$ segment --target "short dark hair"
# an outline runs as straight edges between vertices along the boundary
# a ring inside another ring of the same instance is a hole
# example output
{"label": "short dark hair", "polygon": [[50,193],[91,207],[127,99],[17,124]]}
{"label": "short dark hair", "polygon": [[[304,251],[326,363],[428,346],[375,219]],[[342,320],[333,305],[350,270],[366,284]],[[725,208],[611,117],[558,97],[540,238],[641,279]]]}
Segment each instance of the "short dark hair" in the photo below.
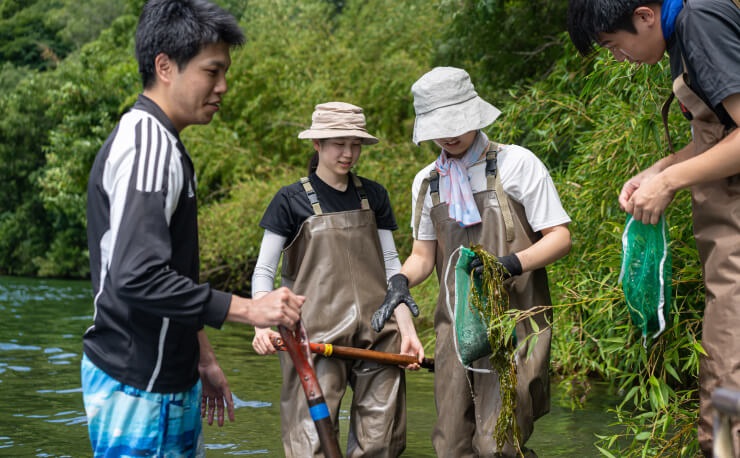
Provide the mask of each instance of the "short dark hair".
{"label": "short dark hair", "polygon": [[155,82],[154,60],[162,52],[177,63],[179,71],[183,69],[193,57],[197,55],[205,45],[223,42],[233,47],[241,45],[245,42],[245,37],[236,20],[232,15],[218,6],[206,0],[150,0],[143,6],[136,32],[136,55],[144,89],[150,88]]}
{"label": "short dark hair", "polygon": [[611,33],[622,30],[632,33],[636,33],[632,18],[634,10],[639,7],[650,4],[662,5],[662,0],[569,0],[567,15],[567,26],[570,37],[577,50],[583,55],[587,55],[594,51],[595,47],[598,43],[598,36],[602,33]]}

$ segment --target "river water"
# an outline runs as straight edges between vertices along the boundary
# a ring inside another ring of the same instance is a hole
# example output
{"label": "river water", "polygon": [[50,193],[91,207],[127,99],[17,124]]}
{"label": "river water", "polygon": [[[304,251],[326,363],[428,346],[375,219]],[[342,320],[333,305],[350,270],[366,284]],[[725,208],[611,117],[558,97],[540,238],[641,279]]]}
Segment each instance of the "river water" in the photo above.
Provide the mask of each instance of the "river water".
{"label": "river water", "polygon": [[[47,280],[0,277],[0,456],[17,457],[85,457],[90,455],[79,377],[79,363],[81,356],[81,336],[92,320],[92,300],[89,282]],[[207,330],[236,399],[236,421],[223,427],[204,426],[208,457],[225,457],[239,455],[283,456],[280,439],[279,406],[280,372],[277,358],[256,356],[251,347],[252,329],[227,323],[222,330]],[[583,410],[570,410],[558,385],[552,385],[554,399],[551,412],[536,423],[534,435],[527,444],[542,457],[596,457],[600,455],[594,446],[595,434],[606,433],[613,418],[606,410],[616,401],[603,390]],[[407,374],[408,426],[406,457],[434,457],[429,437],[435,418],[432,373],[420,371]],[[341,429],[340,445],[346,442],[347,420],[345,415]]]}

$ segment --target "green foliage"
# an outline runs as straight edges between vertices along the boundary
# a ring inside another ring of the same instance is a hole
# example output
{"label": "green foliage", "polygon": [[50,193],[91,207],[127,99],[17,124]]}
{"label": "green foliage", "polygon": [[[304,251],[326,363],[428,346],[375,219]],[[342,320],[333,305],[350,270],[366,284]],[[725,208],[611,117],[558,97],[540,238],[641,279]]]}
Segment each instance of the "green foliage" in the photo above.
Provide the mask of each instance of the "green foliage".
{"label": "green foliage", "polygon": [[4,62],[0,67],[0,93],[7,93],[13,91],[21,80],[23,80],[26,76],[30,74],[30,71],[22,67],[18,68],[13,64],[9,62]]}
{"label": "green foliage", "polygon": [[59,229],[54,232],[54,238],[43,256],[38,256],[33,259],[33,263],[38,269],[36,275],[42,277],[62,277],[83,278],[89,275],[88,253],[86,248],[86,234],[84,226],[68,224],[58,224]]}
{"label": "green foliage", "polygon": [[42,147],[48,131],[54,125],[54,120],[45,117],[44,112],[49,104],[48,91],[54,84],[45,73],[18,80],[13,91],[5,93],[0,99],[0,112],[4,113],[0,120],[0,161],[3,165],[0,169],[0,260],[0,273],[12,275],[30,275],[35,273],[34,258],[45,251],[52,232],[51,220],[45,212],[39,196],[37,181],[39,172],[45,163]]}
{"label": "green foliage", "polygon": [[48,235],[51,231],[50,224],[41,204],[38,200],[29,199],[10,211],[0,213],[0,270],[3,275],[26,276],[34,276],[37,272],[37,267],[34,261],[38,253],[44,253],[48,247]]}
{"label": "green foliage", "polygon": [[[49,1],[31,0],[20,2],[12,0],[1,0],[0,5],[0,61],[10,62],[18,66],[26,66],[39,70],[52,69],[74,50],[93,40],[119,16],[126,12],[127,4],[136,0],[125,2],[117,0],[55,0]],[[141,2],[137,2],[134,11],[139,11]]]}
{"label": "green foliage", "polygon": [[132,16],[121,16],[101,35],[100,39],[86,46],[57,69],[57,78],[65,83],[49,92],[52,102],[45,116],[60,120],[49,133],[45,157],[47,162],[39,183],[45,208],[54,220],[54,238],[47,253],[39,255],[40,274],[54,276],[69,276],[86,275],[88,267],[85,230],[86,194],[88,174],[96,153],[122,113],[130,106],[140,86],[134,60],[130,51],[133,47],[133,32],[136,18]]}
{"label": "green foliage", "polygon": [[43,181],[44,199],[47,206],[61,213],[65,213],[84,224],[84,200],[88,174],[96,153],[120,116],[132,102],[131,94],[136,94],[140,86],[134,60],[130,54],[120,49],[132,49],[132,18],[125,17],[118,20],[104,35],[103,39],[85,47],[80,53],[67,60],[57,71],[59,80],[67,82],[51,92],[51,96],[57,103],[51,104],[47,113],[53,118],[61,120],[50,133],[46,168]]}
{"label": "green foliage", "polygon": [[[184,130],[183,139],[193,157],[199,179],[203,277],[216,285],[246,293],[262,235],[258,222],[275,191],[303,175],[312,148],[295,136],[308,125],[315,104],[338,99],[364,107],[370,129],[382,142],[364,148],[356,173],[380,182],[388,189],[400,229],[394,236],[403,260],[411,250],[410,189],[414,174],[438,154],[429,144],[418,148],[410,142],[414,115],[409,86],[435,63],[469,69],[479,93],[502,109],[504,115],[486,131],[492,139],[527,146],[550,167],[564,205],[572,218],[573,251],[549,269],[555,312],[552,368],[572,389],[574,403],[587,400],[589,376],[610,380],[624,401],[614,408],[623,432],[598,439],[605,456],[692,455],[695,451],[696,386],[703,293],[700,268],[692,238],[688,192],[681,192],[667,211],[673,256],[674,323],[653,345],[643,348],[638,329],[632,327],[618,282],[624,214],[615,201],[623,182],[667,152],[658,110],[671,87],[666,67],[634,67],[613,62],[605,52],[585,61],[575,53],[566,35],[557,31],[563,18],[564,2],[486,1],[359,1],[224,0],[220,3],[239,16],[249,42],[233,53],[227,98],[213,123]],[[126,0],[124,13],[95,39],[52,67],[53,60],[40,61],[36,43],[43,42],[57,55],[84,40],[72,18],[60,13],[73,4],[65,0],[49,3],[0,0],[0,52],[19,52],[0,69],[0,161],[0,273],[14,275],[87,276],[85,241],[85,188],[92,159],[121,114],[132,104],[141,88],[133,56],[133,35],[142,0]],[[423,312],[417,323],[427,352],[433,348],[434,333],[430,323],[439,289],[434,275],[412,291]],[[675,106],[670,115],[674,144],[686,142],[689,131]],[[104,0],[89,2],[103,8]],[[49,69],[39,74],[28,69]]]}
{"label": "green foliage", "polygon": [[69,43],[57,35],[63,26],[57,23],[47,21],[49,9],[53,9],[59,5],[59,0],[51,1],[32,0],[34,1],[24,2],[22,7],[18,2],[4,1],[0,4],[0,61],[11,62],[18,66],[27,66],[41,70],[52,68],[69,53],[70,49]]}
{"label": "green foliage", "polygon": [[[42,276],[74,277],[87,275],[88,271],[85,231],[85,196],[88,174],[95,154],[123,110],[125,101],[136,92],[138,85],[135,69],[130,53],[119,51],[130,47],[133,18],[121,17],[99,40],[68,59],[53,72],[25,81],[21,87],[27,96],[21,99],[8,119],[23,126],[12,131],[21,134],[27,145],[20,150],[33,156],[35,163],[19,156],[20,163],[31,167],[35,174],[28,179],[29,194],[42,203],[47,223],[45,242],[34,245],[40,250],[32,254],[33,261],[27,268],[35,267],[35,273]],[[29,100],[37,99],[39,103],[29,104]],[[25,144],[16,140],[16,148]],[[18,170],[8,172],[18,177]],[[25,116],[21,116],[21,111],[29,111]]]}
{"label": "green foliage", "polygon": [[[379,144],[364,148],[356,173],[381,182],[388,188],[400,227],[408,228],[410,211],[410,185],[415,172],[435,157],[410,143],[413,115],[410,85],[427,70],[422,64],[431,51],[427,42],[417,39],[418,27],[432,32],[444,24],[436,19],[433,6],[421,0],[401,3],[390,0],[376,1],[372,5],[359,1],[346,2],[340,15],[324,0],[297,3],[283,0],[252,3],[244,18],[248,41],[243,48],[233,53],[229,79],[229,92],[219,116],[208,127],[187,128],[182,137],[194,157],[199,178],[199,194],[204,203],[231,206],[234,199],[239,199],[237,190],[244,181],[261,180],[271,185],[266,190],[271,198],[279,188],[303,176],[312,151],[311,143],[297,139],[297,134],[310,125],[313,109],[316,104],[332,100],[346,101],[364,107],[370,131],[382,139]],[[203,256],[203,270],[208,273],[234,254],[233,247],[226,245],[224,253]],[[411,244],[411,231],[401,230],[396,241],[402,253],[409,253]],[[261,239],[259,235],[247,241],[252,244],[247,250],[255,255]],[[275,170],[292,169],[294,174],[275,181]],[[252,209],[260,218],[270,198]],[[204,240],[216,240],[208,235],[208,229],[203,229]],[[231,278],[247,278],[252,274],[244,272]],[[259,218],[253,218],[255,228]]]}
{"label": "green foliage", "polygon": [[467,69],[473,80],[499,90],[505,90],[513,85],[529,80],[537,80],[549,73],[554,62],[563,55],[563,35],[567,5],[565,1],[499,0],[442,0],[439,5],[443,15],[452,17],[452,22],[439,37],[434,60],[435,65],[449,65]]}
{"label": "green foliage", "polygon": [[32,199],[35,191],[32,187],[33,176],[44,163],[40,150],[39,138],[43,138],[44,132],[52,124],[48,122],[39,125],[36,121],[49,99],[37,89],[44,86],[46,80],[41,76],[23,81],[12,94],[0,99],[0,109],[4,114],[0,121],[0,156],[3,166],[0,170],[0,194],[3,198],[0,202],[0,212],[10,211],[23,202]]}
{"label": "green foliage", "polygon": [[[659,111],[670,86],[669,72],[662,65],[638,68],[615,62],[604,52],[584,62],[570,48],[545,80],[510,92],[513,102],[505,108],[503,118],[496,127],[512,140],[527,145],[551,166],[564,205],[572,219],[573,251],[550,269],[555,311],[553,350],[553,370],[564,376],[575,400],[582,399],[588,388],[588,377],[598,377],[612,382],[615,389],[624,394],[623,402],[615,408],[620,424],[626,428],[621,434],[600,438],[599,446],[617,456],[658,456],[669,451],[692,457],[696,450],[694,423],[697,409],[696,388],[703,293],[698,257],[692,243],[690,209],[687,192],[681,192],[667,211],[673,258],[673,289],[676,318],[672,326],[649,347],[643,347],[639,330],[631,324],[624,298],[617,282],[621,261],[621,236],[625,217],[617,202],[617,195],[625,181],[667,153]],[[688,127],[675,107],[671,114],[671,133],[676,145],[688,141]]]}
{"label": "green foliage", "polygon": [[437,27],[426,2],[417,1],[401,4],[387,0],[375,2],[347,2],[341,15],[332,17],[332,8],[326,1],[296,2],[283,1],[250,3],[250,11],[244,26],[248,36],[248,44],[233,57],[228,105],[222,113],[222,122],[231,123],[241,143],[258,152],[260,160],[272,165],[286,163],[296,166],[305,166],[305,153],[311,149],[295,135],[309,124],[314,105],[329,100],[344,100],[365,108],[371,130],[385,140],[402,139],[405,143],[409,137],[409,119],[413,114],[409,89],[414,80],[425,70],[423,63],[430,51],[428,45],[418,39],[416,30],[420,27],[433,34]]}
{"label": "green foliage", "polygon": [[47,9],[45,24],[54,25],[58,28],[57,36],[66,43],[70,44],[75,49],[79,49],[85,44],[97,38],[98,34],[110,25],[114,20],[125,12],[125,3],[118,0],[86,0],[82,3],[78,0],[58,0],[58,6]]}
{"label": "green foliage", "polygon": [[[11,275],[86,276],[88,272],[85,233],[85,193],[88,173],[93,157],[121,110],[122,100],[137,91],[124,83],[136,80],[130,49],[134,20],[114,21],[107,34],[85,51],[62,62],[52,71],[37,73],[7,62],[3,66],[0,79],[4,91],[0,95],[0,108],[4,115],[0,122],[0,160],[4,163],[0,173],[0,260],[0,272]],[[62,6],[60,2],[35,2],[12,7],[11,2],[2,2],[0,30],[23,27],[34,29],[34,34],[26,34],[24,39],[37,39],[37,34],[48,34],[63,27],[51,19],[51,11]],[[20,48],[20,41],[6,42],[6,46]],[[121,68],[120,62],[128,62],[128,68]],[[74,9],[75,4],[67,2],[66,7]],[[20,63],[25,63],[24,59],[14,59]]]}
{"label": "green foliage", "polygon": [[22,0],[0,0],[0,19],[6,19],[10,18],[23,8],[25,4]]}

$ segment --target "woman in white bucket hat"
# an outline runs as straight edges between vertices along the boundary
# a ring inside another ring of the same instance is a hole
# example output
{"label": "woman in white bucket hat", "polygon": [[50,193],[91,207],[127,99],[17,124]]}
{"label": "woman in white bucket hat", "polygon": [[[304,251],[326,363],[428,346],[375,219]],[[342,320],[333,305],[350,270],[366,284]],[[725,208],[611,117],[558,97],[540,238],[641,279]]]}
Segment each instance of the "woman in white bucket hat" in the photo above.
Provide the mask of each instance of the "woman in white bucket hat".
{"label": "woman in white bucket hat", "polygon": [[[368,133],[362,108],[343,102],[331,102],[316,105],[311,127],[299,134],[298,138],[311,140],[315,153],[309,168],[309,176],[281,189],[269,205],[260,223],[265,232],[252,282],[253,297],[260,297],[272,289],[278,263],[282,253],[282,282],[307,297],[302,309],[302,320],[311,341],[396,353],[425,356],[408,309],[398,308],[388,329],[379,334],[370,328],[371,316],[385,295],[387,278],[398,272],[401,266],[392,235],[397,226],[386,189],[377,183],[350,172],[358,160],[363,146],[377,143],[379,139]],[[339,430],[339,409],[347,387],[351,386],[353,395],[346,456],[398,457],[405,449],[406,427],[405,375],[402,368],[361,361],[349,362],[341,359],[314,357],[313,363],[334,427]],[[298,375],[289,356],[281,351],[280,359],[283,376],[281,396],[281,423],[285,456],[302,458],[320,455],[320,444]],[[259,354],[275,353],[271,339],[280,335],[273,330],[257,328],[252,345]],[[419,369],[419,364],[412,364],[408,369]]]}
{"label": "woman in white bucket hat", "polygon": [[[500,114],[499,110],[478,96],[467,72],[454,67],[436,67],[412,85],[416,116],[413,135],[414,143],[431,140],[441,149],[439,157],[416,175],[412,188],[412,225],[414,237],[412,252],[399,273],[389,284],[386,300],[373,317],[373,328],[383,329],[384,321],[409,294],[407,289],[420,283],[436,269],[441,289],[435,314],[435,399],[438,417],[431,439],[437,455],[449,457],[537,456],[534,452],[523,447],[533,430],[534,421],[549,411],[549,370],[551,306],[545,266],[567,254],[570,249],[569,217],[563,208],[552,180],[544,164],[529,150],[517,145],[503,145],[490,141],[482,129],[493,123]],[[502,405],[498,374],[492,371],[488,356],[464,362],[456,348],[455,321],[448,304],[455,304],[454,277],[444,275],[450,265],[455,266],[461,246],[468,248],[476,244],[496,256],[507,272],[506,288],[510,307],[523,310],[543,307],[531,317],[538,325],[538,333],[526,319],[516,325],[517,379],[515,417],[518,428],[507,428],[505,444],[495,441],[496,424]]]}

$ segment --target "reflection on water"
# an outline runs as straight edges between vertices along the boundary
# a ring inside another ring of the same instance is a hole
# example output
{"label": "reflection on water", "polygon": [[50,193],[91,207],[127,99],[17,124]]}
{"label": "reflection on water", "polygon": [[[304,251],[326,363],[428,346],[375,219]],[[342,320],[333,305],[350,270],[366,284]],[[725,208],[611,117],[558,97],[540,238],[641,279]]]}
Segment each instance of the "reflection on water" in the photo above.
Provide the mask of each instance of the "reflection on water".
{"label": "reflection on water", "polygon": [[[0,456],[27,457],[82,457],[90,455],[79,377],[79,363],[81,356],[81,336],[92,320],[92,301],[89,281],[56,281],[0,277],[0,422]],[[236,421],[223,427],[205,426],[208,457],[225,457],[239,455],[283,456],[280,438],[279,407],[280,372],[277,357],[260,357],[251,350],[252,330],[228,323],[221,331],[208,329],[209,336],[235,396]],[[600,396],[583,410],[573,411],[558,404],[559,390],[553,386],[555,399],[551,413],[536,423],[534,435],[528,444],[542,457],[583,457],[600,456],[593,445],[595,433],[604,432],[613,418],[605,413],[608,397]],[[433,398],[433,374],[421,371],[407,374],[408,418],[407,457],[434,457],[429,437],[435,418]],[[341,444],[346,442],[348,408],[344,408]]]}

